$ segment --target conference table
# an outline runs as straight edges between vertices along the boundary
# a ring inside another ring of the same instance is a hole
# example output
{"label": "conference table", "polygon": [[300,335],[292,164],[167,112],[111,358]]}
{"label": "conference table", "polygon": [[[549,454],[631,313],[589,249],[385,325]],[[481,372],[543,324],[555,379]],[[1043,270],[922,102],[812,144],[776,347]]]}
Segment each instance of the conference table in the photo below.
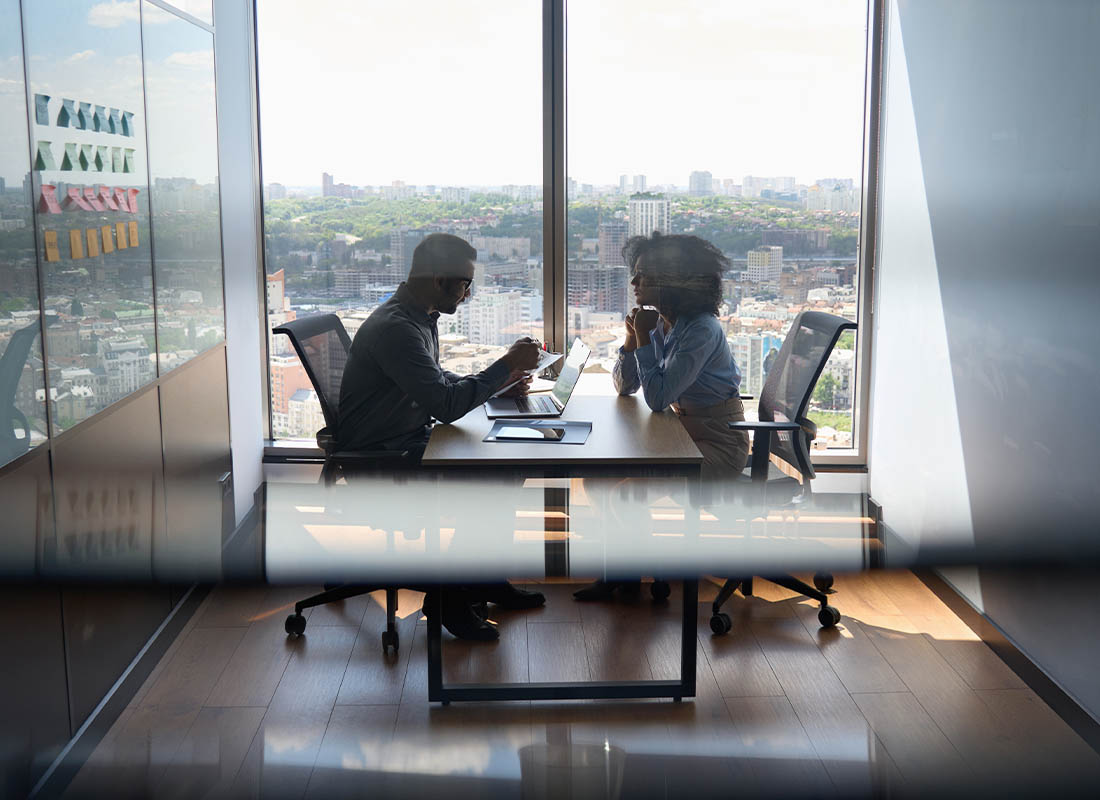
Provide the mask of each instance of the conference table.
{"label": "conference table", "polygon": [[673,412],[651,412],[640,396],[619,397],[611,388],[608,374],[583,375],[562,418],[593,423],[585,444],[482,441],[493,424],[479,407],[452,424],[435,426],[420,470],[363,475],[336,486],[268,483],[265,577],[276,584],[308,581],[409,586],[484,583],[526,577],[625,578],[647,576],[682,582],[681,673],[677,680],[477,684],[444,684],[441,614],[427,616],[429,702],[609,698],[683,698],[695,695],[698,579],[704,575],[735,576],[807,570],[836,572],[863,569],[869,557],[867,520],[858,497],[830,501],[827,508],[769,509],[757,493],[728,485],[707,486],[697,475],[703,458]]}

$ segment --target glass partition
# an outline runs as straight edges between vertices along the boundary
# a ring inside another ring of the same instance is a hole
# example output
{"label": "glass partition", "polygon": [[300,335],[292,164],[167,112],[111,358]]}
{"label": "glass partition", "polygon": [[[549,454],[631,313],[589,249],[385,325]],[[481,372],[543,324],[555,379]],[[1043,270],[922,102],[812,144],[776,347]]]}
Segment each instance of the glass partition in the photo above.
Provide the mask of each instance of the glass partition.
{"label": "glass partition", "polygon": [[218,155],[213,40],[212,34],[146,1],[143,5],[143,33],[154,261],[160,370],[162,374],[225,339],[218,180]]}
{"label": "glass partition", "polygon": [[45,440],[47,432],[39,304],[35,259],[35,236],[32,210],[26,118],[27,110],[18,0],[0,0],[0,119],[5,120],[0,130],[0,467]]}
{"label": "glass partition", "polygon": [[[54,427],[65,430],[151,382],[156,376],[152,270],[151,266],[140,25],[136,5],[98,3],[93,0],[41,0],[23,5],[24,36],[31,108],[32,197],[37,209],[38,254],[47,316],[58,320],[45,328]],[[119,13],[105,13],[108,4]]]}

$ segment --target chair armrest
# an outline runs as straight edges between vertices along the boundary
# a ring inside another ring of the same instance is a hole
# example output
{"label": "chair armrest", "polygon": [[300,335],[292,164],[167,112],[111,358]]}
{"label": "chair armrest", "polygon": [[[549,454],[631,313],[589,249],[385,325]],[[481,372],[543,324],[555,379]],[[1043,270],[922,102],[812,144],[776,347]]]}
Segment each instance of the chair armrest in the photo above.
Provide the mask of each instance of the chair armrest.
{"label": "chair armrest", "polygon": [[736,430],[787,431],[796,431],[802,429],[798,423],[792,422],[758,421],[736,421],[728,423],[729,428]]}
{"label": "chair armrest", "polygon": [[750,394],[740,394],[739,397],[742,401],[747,400],[751,400],[755,399],[755,396]]}

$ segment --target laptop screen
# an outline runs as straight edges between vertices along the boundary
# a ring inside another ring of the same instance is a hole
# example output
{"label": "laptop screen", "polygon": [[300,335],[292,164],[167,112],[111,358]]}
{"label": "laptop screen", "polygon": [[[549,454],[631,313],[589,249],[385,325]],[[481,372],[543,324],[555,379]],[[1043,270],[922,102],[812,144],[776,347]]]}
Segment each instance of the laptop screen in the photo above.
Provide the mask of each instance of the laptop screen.
{"label": "laptop screen", "polygon": [[553,394],[562,406],[567,403],[578,380],[581,372],[590,354],[590,349],[582,343],[580,339],[575,339],[567,356],[565,362],[552,390]]}

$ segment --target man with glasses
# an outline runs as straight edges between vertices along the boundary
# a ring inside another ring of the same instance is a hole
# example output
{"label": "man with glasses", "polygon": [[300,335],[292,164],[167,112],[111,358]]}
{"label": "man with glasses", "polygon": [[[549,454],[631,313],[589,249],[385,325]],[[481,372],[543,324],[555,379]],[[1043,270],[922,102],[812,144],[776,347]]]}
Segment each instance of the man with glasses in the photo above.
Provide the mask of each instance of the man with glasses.
{"label": "man with glasses", "polygon": [[[440,314],[453,314],[471,292],[477,251],[460,237],[437,232],[426,237],[414,250],[408,280],[364,322],[355,335],[342,380],[339,403],[338,443],[345,450],[393,450],[406,452],[409,463],[418,464],[426,448],[433,419],[448,423],[464,416],[509,382],[520,381],[507,395],[527,392],[526,372],[537,366],[541,344],[527,336],[516,341],[502,357],[479,373],[461,376],[440,367],[437,321]],[[481,640],[497,639],[497,631],[470,610],[470,599],[488,600],[509,608],[531,608],[544,604],[543,595],[501,584],[463,591],[447,591],[442,622],[457,637]]]}

